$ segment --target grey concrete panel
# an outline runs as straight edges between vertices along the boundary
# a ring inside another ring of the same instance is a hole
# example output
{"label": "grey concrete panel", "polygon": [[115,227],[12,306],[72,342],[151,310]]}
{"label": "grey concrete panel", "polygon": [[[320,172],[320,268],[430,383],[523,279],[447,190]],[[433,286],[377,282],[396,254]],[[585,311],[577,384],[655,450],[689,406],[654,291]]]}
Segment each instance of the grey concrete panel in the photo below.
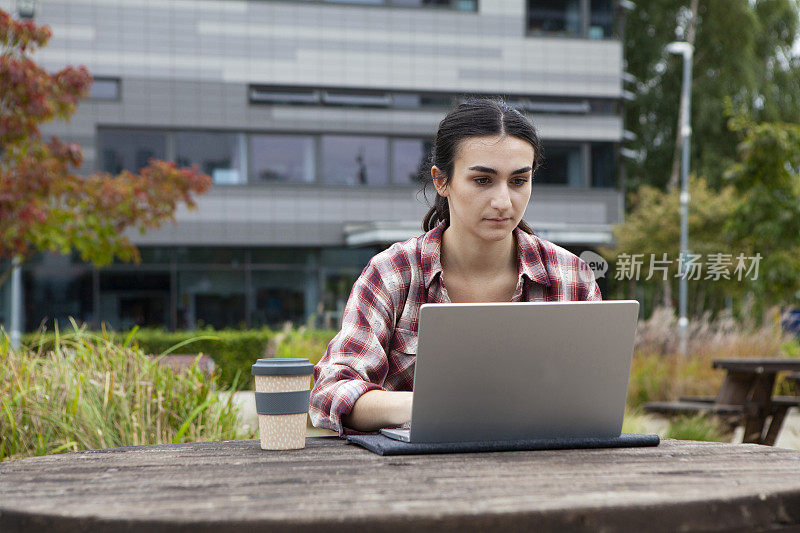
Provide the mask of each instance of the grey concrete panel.
{"label": "grey concrete panel", "polygon": [[[294,243],[308,245],[344,244],[342,226],[347,223],[379,221],[420,221],[427,210],[424,200],[414,188],[376,189],[289,186],[251,187],[216,187],[198,200],[198,211],[179,210],[176,216],[178,224],[135,238],[139,244],[174,243],[201,245],[278,245]],[[601,227],[620,222],[619,192],[611,190],[585,189],[571,189],[549,186],[534,186],[534,195],[525,218],[540,224],[571,224]],[[328,228],[313,232],[307,228]]]}
{"label": "grey concrete panel", "polygon": [[[449,56],[479,58],[502,58],[502,49],[495,47],[457,46],[443,45],[436,47],[435,52],[436,57]],[[295,48],[301,48],[361,52],[365,51],[365,43],[359,42],[303,39],[296,41]],[[402,43],[380,42],[368,44],[368,52],[373,53],[412,54],[416,55],[420,53],[420,47],[412,43]],[[428,52],[434,54],[433,49]]]}
{"label": "grey concrete panel", "polygon": [[579,73],[557,72],[538,72],[512,71],[501,69],[477,69],[461,68],[459,72],[459,77],[464,80],[483,79],[497,79],[507,81],[527,81],[545,83],[560,83],[572,85],[604,84],[614,87],[620,85],[621,73]]}
{"label": "grey concrete panel", "polygon": [[84,24],[89,19],[85,18],[81,21],[80,17],[72,13],[72,10],[69,5],[62,3],[43,2],[37,5],[37,17],[45,17],[49,20],[55,22],[71,24]]}

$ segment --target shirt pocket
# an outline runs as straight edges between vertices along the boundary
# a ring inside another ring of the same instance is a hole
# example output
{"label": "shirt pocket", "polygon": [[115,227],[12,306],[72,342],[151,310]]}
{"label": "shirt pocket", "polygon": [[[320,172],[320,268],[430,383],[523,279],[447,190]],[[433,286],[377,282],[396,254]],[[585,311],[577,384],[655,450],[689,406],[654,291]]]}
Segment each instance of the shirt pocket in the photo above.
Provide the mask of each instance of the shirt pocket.
{"label": "shirt pocket", "polygon": [[392,356],[416,356],[418,344],[418,335],[415,331],[397,327],[394,331],[390,352]]}

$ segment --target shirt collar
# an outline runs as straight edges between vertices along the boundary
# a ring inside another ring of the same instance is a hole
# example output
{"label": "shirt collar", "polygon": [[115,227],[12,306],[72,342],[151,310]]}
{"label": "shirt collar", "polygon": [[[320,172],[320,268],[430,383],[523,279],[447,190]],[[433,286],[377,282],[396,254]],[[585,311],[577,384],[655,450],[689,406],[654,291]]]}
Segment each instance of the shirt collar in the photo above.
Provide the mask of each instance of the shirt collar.
{"label": "shirt collar", "polygon": [[[525,276],[532,281],[547,286],[552,285],[543,261],[537,236],[529,234],[516,227],[514,233],[518,251],[518,273],[520,277]],[[442,273],[441,254],[441,240],[445,228],[442,222],[421,237],[421,262],[425,287],[427,290],[436,277]]]}
{"label": "shirt collar", "polygon": [[551,286],[550,278],[541,254],[542,249],[536,236],[525,232],[517,227],[514,231],[518,248],[518,268],[520,276],[527,276],[530,280],[545,286]]}
{"label": "shirt collar", "polygon": [[423,235],[421,243],[421,263],[425,288],[428,289],[436,276],[441,274],[442,270],[440,250],[442,235],[445,229],[444,224],[440,223],[434,228]]}

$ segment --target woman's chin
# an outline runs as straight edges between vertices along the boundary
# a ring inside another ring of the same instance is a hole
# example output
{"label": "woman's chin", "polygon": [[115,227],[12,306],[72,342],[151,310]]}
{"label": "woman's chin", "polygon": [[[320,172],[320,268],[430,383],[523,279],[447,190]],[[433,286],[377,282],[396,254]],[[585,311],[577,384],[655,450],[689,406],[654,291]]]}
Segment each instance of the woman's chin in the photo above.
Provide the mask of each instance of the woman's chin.
{"label": "woman's chin", "polygon": [[502,241],[508,238],[512,234],[514,227],[509,223],[504,227],[484,228],[478,233],[482,238],[488,241]]}

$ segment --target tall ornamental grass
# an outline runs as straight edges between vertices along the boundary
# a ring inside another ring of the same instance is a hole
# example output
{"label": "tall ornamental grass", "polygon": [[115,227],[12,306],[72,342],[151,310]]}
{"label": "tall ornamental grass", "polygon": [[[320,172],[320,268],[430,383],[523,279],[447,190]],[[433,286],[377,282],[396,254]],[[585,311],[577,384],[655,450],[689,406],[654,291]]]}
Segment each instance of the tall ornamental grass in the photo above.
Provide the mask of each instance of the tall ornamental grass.
{"label": "tall ornamental grass", "polygon": [[[775,357],[800,357],[800,346],[795,338],[782,330],[778,310],[770,310],[764,320],[759,324],[747,319],[738,321],[723,313],[713,319],[708,315],[690,320],[688,330],[688,353],[684,356],[678,352],[677,318],[671,309],[656,309],[648,320],[640,321],[637,331],[628,392],[628,405],[635,408],[645,402],[677,399],[681,396],[715,396],[727,372],[712,368],[712,360],[720,358]],[[779,393],[791,394],[789,382],[781,381],[777,384]]]}
{"label": "tall ornamental grass", "polygon": [[67,334],[56,334],[50,350],[44,351],[34,343],[17,350],[12,349],[4,332],[0,331],[0,460],[107,447],[235,439],[237,435],[236,411],[229,393],[226,400],[221,400],[217,388],[218,375],[205,376],[195,363],[189,370],[178,373],[130,344],[130,335],[124,343],[114,343],[108,334],[92,334],[72,323],[74,330]]}

